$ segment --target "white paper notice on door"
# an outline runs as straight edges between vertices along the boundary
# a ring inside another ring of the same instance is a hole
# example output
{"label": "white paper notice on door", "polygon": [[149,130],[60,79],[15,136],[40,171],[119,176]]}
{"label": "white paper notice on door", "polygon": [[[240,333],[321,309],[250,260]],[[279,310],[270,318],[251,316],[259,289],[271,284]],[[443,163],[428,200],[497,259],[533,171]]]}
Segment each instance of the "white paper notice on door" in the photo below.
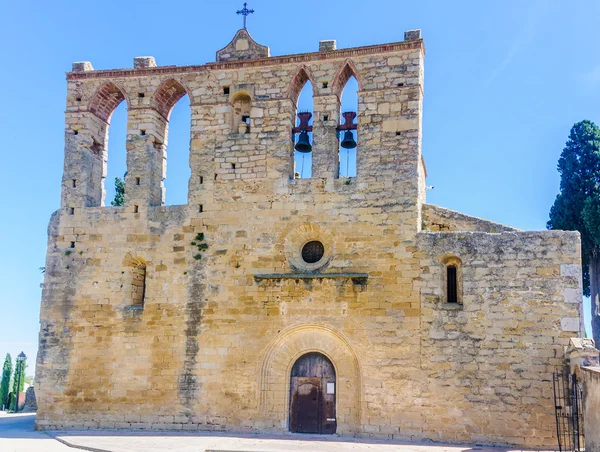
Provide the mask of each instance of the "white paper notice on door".
{"label": "white paper notice on door", "polygon": [[329,383],[328,381],[326,390],[327,394],[334,394],[335,392],[335,383]]}

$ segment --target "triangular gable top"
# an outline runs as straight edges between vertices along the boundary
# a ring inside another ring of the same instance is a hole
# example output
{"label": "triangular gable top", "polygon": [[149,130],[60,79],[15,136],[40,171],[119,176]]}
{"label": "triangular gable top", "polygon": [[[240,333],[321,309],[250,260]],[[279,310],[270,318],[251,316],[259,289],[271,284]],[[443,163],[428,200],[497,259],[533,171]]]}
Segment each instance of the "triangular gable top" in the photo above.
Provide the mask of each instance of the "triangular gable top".
{"label": "triangular gable top", "polygon": [[270,56],[270,48],[259,44],[254,41],[249,33],[246,29],[238,30],[233,39],[227,46],[217,51],[216,56],[216,61],[220,62],[242,60],[261,58],[266,58]]}

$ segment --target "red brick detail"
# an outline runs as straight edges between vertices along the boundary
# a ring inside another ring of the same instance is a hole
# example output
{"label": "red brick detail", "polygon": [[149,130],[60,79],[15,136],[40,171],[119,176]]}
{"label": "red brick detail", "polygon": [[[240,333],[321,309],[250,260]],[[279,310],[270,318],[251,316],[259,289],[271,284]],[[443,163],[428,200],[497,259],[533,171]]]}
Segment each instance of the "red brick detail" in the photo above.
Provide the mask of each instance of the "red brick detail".
{"label": "red brick detail", "polygon": [[309,81],[311,82],[313,89],[313,94],[315,89],[314,86],[314,79],[311,72],[307,67],[303,65],[298,70],[293,78],[288,91],[288,96],[296,106],[300,94],[305,84]]}
{"label": "red brick detail", "polygon": [[194,73],[208,71],[270,66],[286,64],[328,60],[340,58],[349,58],[364,55],[369,55],[406,50],[413,50],[420,49],[424,55],[425,50],[422,38],[421,40],[409,41],[378,45],[343,49],[330,52],[318,52],[247,60],[213,63],[209,63],[205,65],[181,66],[166,66],[150,68],[136,69],[100,70],[85,72],[73,72],[67,73],[67,80],[121,77],[138,77],[144,75],[171,74]]}
{"label": "red brick detail", "polygon": [[341,98],[342,93],[346,84],[351,77],[354,76],[358,82],[359,90],[362,90],[362,85],[360,77],[359,79],[358,71],[354,63],[350,60],[346,60],[343,65],[334,78],[332,89],[333,93],[337,94],[337,96]]}
{"label": "red brick detail", "polygon": [[164,118],[168,120],[172,109],[181,98],[188,93],[182,84],[176,80],[172,79],[168,79],[159,86],[154,96],[153,103],[154,107]]}
{"label": "red brick detail", "polygon": [[112,114],[116,108],[125,98],[125,96],[121,90],[112,82],[107,82],[95,93],[90,102],[89,107],[89,111],[108,123]]}

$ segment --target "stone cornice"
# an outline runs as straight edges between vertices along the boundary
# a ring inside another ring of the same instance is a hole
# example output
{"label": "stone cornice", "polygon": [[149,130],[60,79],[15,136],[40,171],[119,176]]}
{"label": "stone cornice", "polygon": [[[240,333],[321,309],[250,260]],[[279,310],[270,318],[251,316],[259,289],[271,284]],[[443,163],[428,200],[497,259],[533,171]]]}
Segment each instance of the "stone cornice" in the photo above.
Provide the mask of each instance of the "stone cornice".
{"label": "stone cornice", "polygon": [[85,72],[67,72],[67,80],[78,80],[96,78],[134,77],[148,75],[173,74],[180,74],[254,67],[266,67],[276,65],[345,58],[350,58],[365,55],[371,55],[408,50],[420,50],[425,53],[423,39],[418,40],[351,48],[325,52],[316,52],[265,58],[225,62],[214,62],[203,65],[181,66],[163,66],[146,68],[132,69],[97,70]]}

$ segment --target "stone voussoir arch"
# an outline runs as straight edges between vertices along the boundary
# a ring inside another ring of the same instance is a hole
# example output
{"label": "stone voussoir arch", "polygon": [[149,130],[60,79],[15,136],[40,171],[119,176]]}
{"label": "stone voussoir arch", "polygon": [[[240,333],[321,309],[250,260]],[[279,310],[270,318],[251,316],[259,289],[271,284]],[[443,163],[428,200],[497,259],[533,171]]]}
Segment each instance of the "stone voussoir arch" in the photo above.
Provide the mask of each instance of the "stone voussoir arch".
{"label": "stone voussoir arch", "polygon": [[162,81],[155,91],[151,103],[152,107],[164,118],[168,121],[172,110],[179,100],[187,94],[190,100],[190,105],[193,104],[193,96],[185,82],[178,78],[171,77]]}
{"label": "stone voussoir arch", "polygon": [[262,356],[258,373],[259,409],[272,423],[287,431],[289,420],[289,404],[290,376],[292,368],[297,359],[307,353],[316,352],[323,354],[331,361],[335,369],[337,382],[336,403],[338,433],[359,433],[361,417],[362,385],[359,359],[352,346],[341,333],[328,326],[316,324],[300,324],[282,331],[269,343]]}
{"label": "stone voussoir arch", "polygon": [[301,92],[307,82],[311,82],[313,97],[315,92],[315,86],[316,88],[314,77],[309,67],[305,65],[301,65],[296,71],[294,75],[291,80],[288,90],[287,96],[292,102],[294,106],[296,106]]}
{"label": "stone voussoir arch", "polygon": [[336,73],[333,80],[332,88],[332,92],[340,98],[348,80],[353,76],[356,78],[358,85],[358,89],[361,90],[363,89],[363,84],[359,75],[359,72],[354,62],[350,59],[346,59]]}
{"label": "stone voussoir arch", "polygon": [[126,90],[115,81],[107,81],[96,90],[92,96],[88,105],[88,110],[103,121],[108,124],[110,123],[110,119],[114,111],[122,101],[126,101],[128,110],[130,106],[130,100]]}

